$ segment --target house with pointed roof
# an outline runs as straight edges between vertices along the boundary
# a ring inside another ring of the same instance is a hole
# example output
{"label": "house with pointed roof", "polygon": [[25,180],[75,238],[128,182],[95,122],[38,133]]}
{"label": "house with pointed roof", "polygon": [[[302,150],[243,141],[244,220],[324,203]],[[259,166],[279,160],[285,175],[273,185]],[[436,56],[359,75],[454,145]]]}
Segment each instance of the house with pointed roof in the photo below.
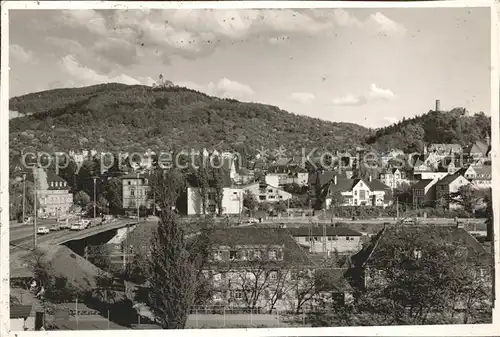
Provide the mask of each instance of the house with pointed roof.
{"label": "house with pointed roof", "polygon": [[484,165],[482,166],[469,166],[463,173],[464,177],[468,179],[476,188],[481,189],[487,189],[492,187],[491,183],[492,179],[492,169],[491,165]]}
{"label": "house with pointed roof", "polygon": [[[449,200],[452,193],[457,193],[461,186],[471,185],[470,181],[463,176],[463,175],[459,173],[449,174],[443,178],[437,181],[435,185],[436,191],[436,200],[442,200],[440,199]],[[453,203],[449,203],[449,207],[454,208],[458,206]]]}
{"label": "house with pointed roof", "polygon": [[462,153],[463,149],[461,145],[459,144],[455,144],[451,143],[453,144],[430,144],[427,148],[428,153],[434,153],[439,156],[448,156],[454,154],[458,154]]}
{"label": "house with pointed roof", "polygon": [[340,204],[336,204],[336,206],[376,206],[385,207],[392,204],[392,197],[391,188],[378,179],[373,179],[371,176],[367,179],[360,178],[350,179],[341,175],[335,175],[328,188],[326,203],[327,208],[331,207],[333,201],[334,205],[339,200],[333,200],[332,196],[339,193],[342,197]]}
{"label": "house with pointed roof", "polygon": [[487,142],[477,141],[472,144],[469,145],[464,148],[464,155],[476,159],[478,159],[486,157],[489,149],[490,148],[489,139],[487,139]]}
{"label": "house with pointed roof", "polygon": [[149,184],[150,174],[147,173],[131,172],[121,177],[122,183],[122,201],[124,209],[134,209],[134,210],[138,207],[148,207],[151,205],[152,201],[149,195]]}
{"label": "house with pointed roof", "polygon": [[406,178],[405,172],[397,168],[389,168],[381,173],[380,176],[380,181],[391,188],[392,189],[398,188],[400,187],[404,184],[408,184],[410,183],[409,179]]}

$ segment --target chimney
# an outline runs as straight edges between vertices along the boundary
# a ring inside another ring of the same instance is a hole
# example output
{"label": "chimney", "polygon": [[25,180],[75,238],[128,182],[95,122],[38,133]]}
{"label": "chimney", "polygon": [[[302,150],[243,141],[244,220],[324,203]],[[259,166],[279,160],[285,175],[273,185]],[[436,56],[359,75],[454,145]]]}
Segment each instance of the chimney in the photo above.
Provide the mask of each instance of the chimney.
{"label": "chimney", "polygon": [[440,111],[440,100],[438,100],[440,99],[436,100],[436,109],[434,110],[439,111]]}
{"label": "chimney", "polygon": [[369,182],[372,182],[372,176],[370,174],[369,178]]}
{"label": "chimney", "polygon": [[334,178],[334,185],[337,185],[337,175],[335,175]]}

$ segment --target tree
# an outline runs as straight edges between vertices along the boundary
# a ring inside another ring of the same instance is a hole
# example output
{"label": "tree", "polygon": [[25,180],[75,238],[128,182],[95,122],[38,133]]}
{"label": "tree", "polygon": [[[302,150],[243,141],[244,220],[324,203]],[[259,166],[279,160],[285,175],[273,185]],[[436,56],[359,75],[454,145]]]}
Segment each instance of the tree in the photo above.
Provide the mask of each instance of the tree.
{"label": "tree", "polygon": [[344,198],[339,190],[334,190],[329,196],[330,199],[331,197],[331,201],[330,208],[333,209],[338,206],[343,204],[344,202]]}
{"label": "tree", "polygon": [[[10,219],[21,219],[23,212],[23,191],[24,187],[22,181],[17,181],[13,179],[9,179],[9,191],[10,213]],[[25,206],[25,212],[26,216],[34,213],[34,184],[30,181],[26,181]],[[37,204],[40,204],[38,200]]]}
{"label": "tree", "polygon": [[474,189],[471,185],[464,185],[459,188],[458,191],[450,194],[450,202],[457,204],[463,207],[466,212],[472,214],[481,198],[481,197],[478,193],[478,191]]}
{"label": "tree", "polygon": [[148,304],[156,318],[164,329],[181,329],[185,327],[190,307],[194,304],[196,291],[198,286],[197,279],[199,268],[198,262],[200,258],[198,254],[189,251],[183,229],[176,215],[172,210],[178,195],[184,187],[177,171],[168,171],[164,172],[157,172],[151,183],[161,209],[159,225],[151,243],[150,257],[148,263],[148,269],[149,297]]}
{"label": "tree", "polygon": [[221,216],[223,211],[222,200],[223,202],[224,184],[224,170],[221,168],[212,168],[211,172],[212,174],[212,181],[213,186],[211,186],[214,190],[215,200],[217,208],[217,212],[219,216]]}
{"label": "tree", "polygon": [[249,190],[245,190],[243,196],[243,206],[251,212],[251,213],[257,209],[258,203],[256,196]]}
{"label": "tree", "polygon": [[77,205],[83,207],[81,208],[85,208],[91,203],[91,199],[90,197],[85,191],[81,190],[75,195],[74,199],[74,203]]}
{"label": "tree", "polygon": [[478,277],[479,268],[487,268],[482,256],[467,254],[466,243],[459,239],[452,238],[447,230],[440,230],[431,226],[423,226],[409,230],[397,230],[389,231],[384,234],[384,244],[377,247],[372,256],[373,261],[377,261],[376,268],[379,272],[368,271],[369,281],[365,290],[357,302],[358,309],[366,314],[379,317],[374,321],[386,324],[404,324],[451,323],[456,321],[456,307],[465,307],[465,315],[461,321],[469,321],[474,314],[472,308],[487,309],[491,304],[487,305],[488,280]]}
{"label": "tree", "polygon": [[111,214],[120,214],[123,208],[122,193],[122,180],[119,178],[111,178],[106,182],[105,187],[105,191],[104,196],[109,202],[109,209]]}

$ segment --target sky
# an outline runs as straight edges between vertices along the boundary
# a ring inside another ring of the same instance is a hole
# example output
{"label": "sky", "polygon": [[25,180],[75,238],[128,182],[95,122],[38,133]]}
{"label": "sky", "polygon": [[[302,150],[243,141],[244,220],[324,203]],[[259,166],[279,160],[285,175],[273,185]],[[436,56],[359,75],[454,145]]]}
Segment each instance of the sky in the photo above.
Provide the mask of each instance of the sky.
{"label": "sky", "polygon": [[490,115],[490,14],[487,8],[400,8],[396,9],[378,9],[190,10],[10,10],[10,96],[63,87],[77,87],[109,82],[152,85],[160,75],[178,85],[186,86],[215,96],[274,105],[294,113],[336,122],[351,122],[374,128],[388,125],[402,119],[420,115],[434,108],[436,99],[440,99],[442,109],[464,107],[473,113],[482,111]]}

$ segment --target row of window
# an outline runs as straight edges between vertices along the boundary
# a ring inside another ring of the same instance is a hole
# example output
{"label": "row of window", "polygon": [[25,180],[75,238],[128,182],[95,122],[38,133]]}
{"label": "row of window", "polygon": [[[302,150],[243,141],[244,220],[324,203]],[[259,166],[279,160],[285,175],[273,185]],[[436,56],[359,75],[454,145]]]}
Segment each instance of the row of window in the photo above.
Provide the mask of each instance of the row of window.
{"label": "row of window", "polygon": [[218,250],[213,252],[213,259],[216,261],[222,261],[228,258],[232,261],[237,260],[245,261],[246,260],[258,260],[262,258],[267,253],[268,260],[283,260],[283,254],[282,250],[275,249],[271,249],[268,251],[263,251],[259,249],[243,249],[239,250],[231,250],[227,251],[223,250]]}
{"label": "row of window", "polygon": [[[230,298],[234,300],[240,301],[244,299],[244,291],[240,290],[234,290],[230,292]],[[226,296],[220,293],[215,293],[213,296],[213,300],[216,301],[222,301]],[[268,299],[271,297],[271,293],[267,289],[263,291],[263,297],[264,299]],[[275,295],[278,300],[279,300],[283,298],[284,294],[282,291],[279,291],[275,294],[273,294],[273,298]]]}
{"label": "row of window", "polygon": [[[322,237],[318,237],[316,236],[314,237],[307,237],[306,236],[305,241],[321,241]],[[327,239],[329,241],[335,241],[339,240],[339,237],[335,236],[328,236]],[[354,240],[354,237],[345,236],[345,240],[350,241],[350,240]]]}
{"label": "row of window", "polygon": [[63,187],[67,186],[67,183],[65,182],[56,182],[52,181],[50,185],[52,187]]}

